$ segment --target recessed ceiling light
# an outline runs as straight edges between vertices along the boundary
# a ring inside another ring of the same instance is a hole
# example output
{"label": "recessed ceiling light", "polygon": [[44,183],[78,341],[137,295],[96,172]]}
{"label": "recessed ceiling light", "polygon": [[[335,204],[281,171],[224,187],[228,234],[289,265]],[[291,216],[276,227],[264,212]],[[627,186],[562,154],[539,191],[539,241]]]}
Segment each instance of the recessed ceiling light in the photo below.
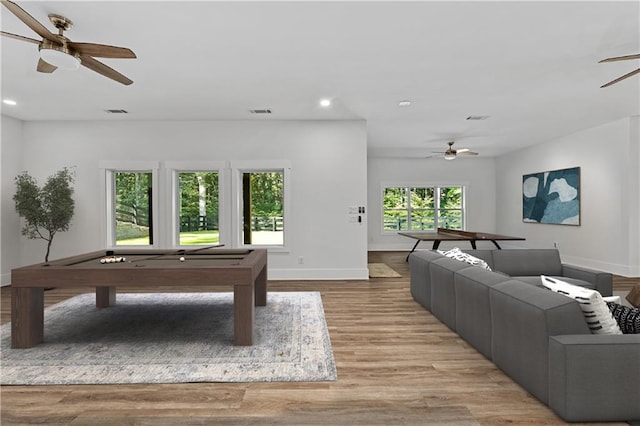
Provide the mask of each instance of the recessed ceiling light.
{"label": "recessed ceiling light", "polygon": [[404,101],[400,101],[398,104],[399,107],[407,107],[411,106],[411,101],[407,100],[402,100]]}
{"label": "recessed ceiling light", "polygon": [[323,107],[329,107],[331,104],[331,100],[329,99],[323,99],[320,101],[320,105]]}
{"label": "recessed ceiling light", "polygon": [[4,99],[3,102],[5,104],[13,106],[17,105],[17,102],[13,100],[9,99]]}

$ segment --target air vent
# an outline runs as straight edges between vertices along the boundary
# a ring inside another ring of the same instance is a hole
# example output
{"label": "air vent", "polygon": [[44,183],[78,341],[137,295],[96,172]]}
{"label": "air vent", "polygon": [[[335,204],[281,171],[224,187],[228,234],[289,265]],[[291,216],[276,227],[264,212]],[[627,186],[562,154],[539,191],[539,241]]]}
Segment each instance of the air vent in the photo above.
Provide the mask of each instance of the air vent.
{"label": "air vent", "polygon": [[116,114],[128,114],[128,111],[127,111],[123,109],[109,109],[105,110],[107,113]]}
{"label": "air vent", "polygon": [[249,111],[253,114],[270,114],[273,112],[269,109],[253,109]]}
{"label": "air vent", "polygon": [[489,116],[474,115],[466,117],[466,120],[475,121],[485,120],[489,118]]}

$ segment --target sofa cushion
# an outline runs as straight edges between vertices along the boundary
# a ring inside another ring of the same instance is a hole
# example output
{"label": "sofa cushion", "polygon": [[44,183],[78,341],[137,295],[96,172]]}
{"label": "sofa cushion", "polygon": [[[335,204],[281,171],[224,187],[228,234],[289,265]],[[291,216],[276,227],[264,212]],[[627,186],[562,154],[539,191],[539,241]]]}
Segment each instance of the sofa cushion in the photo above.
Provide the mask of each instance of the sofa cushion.
{"label": "sofa cushion", "polygon": [[548,361],[549,336],[571,334],[590,334],[578,304],[573,300],[559,294],[515,280],[493,285],[489,290],[492,315],[492,359],[497,366],[528,391],[544,403],[548,401],[548,382],[549,378]]}
{"label": "sofa cushion", "polygon": [[455,331],[456,327],[455,323],[456,317],[455,292],[454,285],[454,276],[455,272],[466,268],[476,268],[465,263],[448,258],[442,256],[442,259],[433,261],[430,266],[431,296],[431,311],[437,318],[451,329]]}
{"label": "sofa cushion", "polygon": [[503,272],[513,277],[518,276],[538,276],[542,275],[553,276],[562,276],[562,266],[559,253],[556,249],[511,249],[509,250],[493,250],[493,258],[494,270]]}
{"label": "sofa cushion", "polygon": [[582,311],[588,326],[593,334],[622,334],[622,333],[605,302],[597,291],[574,285],[568,283],[560,280],[550,278],[543,275],[541,278],[542,284],[547,288],[555,292],[571,298],[578,302]]}
{"label": "sofa cushion", "polygon": [[459,335],[488,359],[492,359],[491,350],[492,331],[491,326],[491,310],[489,296],[489,288],[497,284],[510,280],[510,277],[480,268],[469,267],[456,272],[454,279],[455,291],[456,321],[456,330]]}
{"label": "sofa cushion", "polygon": [[454,259],[468,264],[474,266],[479,266],[484,269],[491,271],[491,268],[486,261],[463,251],[457,247],[447,251],[437,251],[446,257]]}
{"label": "sofa cushion", "polygon": [[431,295],[430,266],[431,262],[440,259],[444,257],[435,251],[425,250],[421,250],[412,252],[409,257],[410,279],[410,290],[414,299],[429,311],[431,310]]}
{"label": "sofa cushion", "polygon": [[607,302],[607,305],[623,334],[640,334],[640,308],[632,308],[617,303]]}

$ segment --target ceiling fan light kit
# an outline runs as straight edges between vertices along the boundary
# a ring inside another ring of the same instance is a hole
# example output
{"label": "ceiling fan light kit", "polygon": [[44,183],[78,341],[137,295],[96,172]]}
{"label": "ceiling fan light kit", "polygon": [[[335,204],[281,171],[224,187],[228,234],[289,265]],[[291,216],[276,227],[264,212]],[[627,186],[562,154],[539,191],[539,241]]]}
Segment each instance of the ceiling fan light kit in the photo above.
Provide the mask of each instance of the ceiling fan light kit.
{"label": "ceiling fan light kit", "polygon": [[78,70],[81,63],[79,55],[72,54],[66,46],[55,46],[46,39],[39,47],[40,58],[49,64],[58,68],[68,70]]}
{"label": "ceiling fan light kit", "polygon": [[456,153],[454,152],[448,151],[444,153],[443,158],[446,160],[454,160],[456,157]]}

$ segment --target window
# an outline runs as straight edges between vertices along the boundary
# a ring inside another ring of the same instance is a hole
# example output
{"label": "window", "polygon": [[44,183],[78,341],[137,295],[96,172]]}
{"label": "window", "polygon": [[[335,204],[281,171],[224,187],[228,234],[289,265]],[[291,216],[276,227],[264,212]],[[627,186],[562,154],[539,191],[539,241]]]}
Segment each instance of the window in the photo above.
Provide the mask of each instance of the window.
{"label": "window", "polygon": [[284,171],[266,171],[250,172],[244,171],[242,175],[242,244],[247,245],[263,245],[280,246],[284,245]]}
{"label": "window", "polygon": [[220,196],[219,185],[219,174],[215,172],[188,172],[177,172],[179,199],[179,218],[178,245],[212,245],[220,242],[220,229],[219,200]]}
{"label": "window", "polygon": [[105,197],[104,222],[106,226],[106,247],[123,246],[146,246],[157,245],[157,228],[155,224],[157,220],[157,201],[154,192],[157,187],[157,177],[158,163],[147,161],[110,161],[101,163],[101,168],[104,178]]}
{"label": "window", "polygon": [[383,187],[383,231],[434,231],[438,228],[464,229],[464,188],[460,186],[427,186],[423,187],[397,186],[395,187]]}

